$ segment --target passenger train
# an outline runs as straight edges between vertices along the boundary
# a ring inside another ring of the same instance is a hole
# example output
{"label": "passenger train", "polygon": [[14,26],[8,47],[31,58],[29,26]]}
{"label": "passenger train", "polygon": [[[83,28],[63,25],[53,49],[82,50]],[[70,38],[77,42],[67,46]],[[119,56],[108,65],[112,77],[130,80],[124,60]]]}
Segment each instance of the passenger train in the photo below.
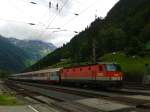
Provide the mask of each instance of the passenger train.
{"label": "passenger train", "polygon": [[110,87],[118,86],[117,87],[121,86],[121,85],[123,78],[123,73],[119,65],[115,63],[100,63],[96,64],[90,65],[79,66],[64,68],[55,68],[47,69],[36,71],[29,72],[16,74],[11,75],[10,79],[14,80],[23,81],[27,81],[40,83],[57,84],[68,84],[89,85],[103,86]]}

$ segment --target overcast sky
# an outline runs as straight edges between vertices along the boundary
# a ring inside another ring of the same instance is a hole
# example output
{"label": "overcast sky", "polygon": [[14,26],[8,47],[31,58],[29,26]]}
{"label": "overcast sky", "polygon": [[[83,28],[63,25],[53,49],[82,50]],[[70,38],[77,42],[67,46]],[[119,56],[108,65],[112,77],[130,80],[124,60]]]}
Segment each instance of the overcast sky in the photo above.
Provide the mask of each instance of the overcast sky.
{"label": "overcast sky", "polygon": [[[105,17],[108,11],[113,7],[115,3],[119,1],[120,0],[0,0],[0,34],[5,36],[8,37],[14,37],[20,39],[35,39],[42,40],[47,42],[51,42],[57,46],[60,46],[67,42],[76,34],[74,31],[80,32],[81,31],[91,23],[95,18],[95,14],[99,17]],[[33,23],[36,25],[30,25],[27,23]],[[33,2],[38,4],[32,4],[29,2]],[[51,5],[48,5],[50,1]],[[54,29],[56,28],[62,28],[60,29]],[[58,5],[58,10],[57,7],[57,3]]]}

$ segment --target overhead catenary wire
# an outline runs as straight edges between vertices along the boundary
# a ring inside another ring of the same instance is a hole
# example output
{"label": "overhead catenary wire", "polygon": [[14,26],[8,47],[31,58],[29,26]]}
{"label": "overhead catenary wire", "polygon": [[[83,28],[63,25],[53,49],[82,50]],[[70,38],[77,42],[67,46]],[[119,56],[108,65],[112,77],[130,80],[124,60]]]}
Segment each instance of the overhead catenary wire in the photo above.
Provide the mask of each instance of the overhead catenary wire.
{"label": "overhead catenary wire", "polygon": [[[17,10],[18,8],[18,12],[19,10],[21,15],[22,14],[26,11],[19,6],[20,5],[13,4],[13,5]],[[45,26],[40,23],[43,21],[39,21],[43,18],[43,16],[44,18],[47,13],[47,9],[44,14],[41,18],[41,19],[38,20],[37,23],[32,23],[34,24],[38,26],[43,26]],[[38,5],[38,3],[36,2],[34,2],[30,0],[25,0],[21,2],[25,3],[26,2],[34,5]],[[27,16],[22,16],[25,18],[30,17],[28,18],[37,19],[33,16],[29,15]],[[33,22],[29,22],[31,23]],[[40,25],[40,24],[41,24],[42,25]]]}
{"label": "overhead catenary wire", "polygon": [[[79,15],[75,16],[62,25],[58,28],[62,28],[69,24],[70,22],[77,18],[77,16],[79,16],[86,11],[88,10],[86,9],[88,9],[94,5],[96,1],[93,1],[95,2],[89,5],[91,6],[89,6],[84,9],[79,13],[77,14]],[[52,19],[48,25],[47,27],[46,25],[46,28],[43,29],[50,29],[50,27],[52,24],[56,19],[56,17],[59,15],[55,15]],[[61,12],[69,0],[66,0],[66,1],[60,9],[59,12],[60,14]],[[6,21],[10,21],[20,23],[27,23],[27,22],[23,22],[10,20],[6,20]],[[46,31],[45,31],[40,35],[43,36],[44,35]],[[39,22],[38,24],[40,24]],[[1,19],[0,18],[0,20],[1,20]],[[29,24],[30,23],[28,23],[28,24]],[[44,26],[44,27],[45,27],[45,26]]]}
{"label": "overhead catenary wire", "polygon": [[18,23],[29,24],[28,22],[20,21],[13,20],[5,19],[0,18],[1,21],[5,21],[9,22]]}
{"label": "overhead catenary wire", "polygon": [[78,16],[75,16],[68,20],[67,22],[60,26],[60,28],[62,28],[67,25],[72,21],[78,17],[82,15],[81,14],[87,11],[87,9],[91,8],[94,4],[95,6],[95,3],[98,1],[97,0],[95,1],[87,7],[84,9],[79,13],[78,12]]}
{"label": "overhead catenary wire", "polygon": [[78,4],[83,6],[84,5],[81,1],[77,0],[73,0],[73,2],[79,3]]}
{"label": "overhead catenary wire", "polygon": [[[78,12],[76,16],[76,13],[75,16],[70,19],[65,23],[59,27],[61,29],[67,25],[72,21],[78,17],[82,14],[84,13],[90,8],[94,5],[96,5],[94,4],[98,1],[96,0],[94,2],[87,7],[83,9],[79,14]],[[48,28],[47,27],[47,29],[48,29]],[[59,31],[58,30],[58,32],[59,32]]]}
{"label": "overhead catenary wire", "polygon": [[[48,11],[49,11],[51,4],[51,2],[49,2],[48,5],[49,7],[47,11],[47,8],[44,14],[43,12],[43,14],[40,19],[39,19],[37,24],[35,25],[39,26],[43,26],[44,25],[39,25],[43,22],[40,20],[44,19],[42,18],[46,16]],[[37,4],[39,3],[35,2],[36,5],[39,5]],[[31,3],[33,2],[28,2]]]}
{"label": "overhead catenary wire", "polygon": [[[77,14],[75,12],[75,16],[79,16],[83,13],[89,8],[93,6],[95,3],[96,2],[98,1],[95,1],[95,2],[86,8],[81,11],[81,12]],[[55,20],[58,15],[55,15],[46,28],[47,30],[50,26]],[[72,18],[64,24],[60,26],[63,27],[68,24],[77,17],[74,17]],[[61,8],[59,12],[63,11],[62,10],[69,0],[66,0],[66,1],[62,7]],[[51,4],[51,1],[48,2]],[[57,0],[57,4],[58,2],[58,0]],[[23,9],[22,11],[24,12]],[[39,22],[38,25],[40,22],[39,20]],[[77,1],[79,0],[75,0]],[[19,9],[20,11],[20,8]],[[45,14],[44,13],[44,15],[45,15]]]}
{"label": "overhead catenary wire", "polygon": [[[44,26],[45,27],[44,25],[40,25],[40,21],[38,23],[31,23],[32,22],[28,23],[28,22],[23,22],[23,21],[15,21],[15,20],[2,19],[1,17],[0,20],[2,20],[2,21],[9,21],[9,22],[13,22],[14,23],[15,22],[15,23],[24,23],[24,24],[29,24],[29,25],[38,25],[38,26]],[[15,4],[13,4],[14,7],[21,12],[22,15],[24,11],[21,7]],[[67,2],[68,2],[69,0],[67,0],[61,8],[59,12],[61,12],[62,9],[63,9],[64,6],[66,5]],[[28,3],[31,3],[31,4],[34,3],[34,4],[38,4],[36,2],[32,2],[27,0]],[[53,29],[53,28],[49,28],[46,26],[46,29]],[[55,17],[53,19],[51,23],[53,22],[53,20],[55,20]],[[47,14],[47,10],[46,13],[44,15],[46,15]],[[31,16],[28,17],[33,18]],[[58,29],[58,28],[54,28],[54,29]],[[44,18],[42,17],[42,18]],[[42,20],[40,19],[40,20]],[[57,0],[58,1],[58,0]],[[58,3],[58,2],[57,2]],[[48,9],[49,10],[49,9]],[[24,16],[23,16],[24,17]],[[45,17],[45,16],[44,17]]]}
{"label": "overhead catenary wire", "polygon": [[[16,9],[16,10],[20,12],[19,16],[20,15],[22,16],[20,17],[27,18],[25,19],[33,18],[33,16],[27,15],[29,16],[22,15],[26,12],[24,11],[26,10],[22,9],[21,5],[19,5],[15,4],[15,1],[13,0],[14,1],[9,1],[11,2],[11,6]],[[20,23],[27,24],[31,26],[35,25],[38,23],[33,23],[28,21],[28,22],[23,21],[19,21],[7,19],[4,19],[0,18],[0,20],[5,21],[6,21],[14,23]],[[20,1],[20,2],[24,3],[28,2],[26,3],[31,3],[27,0],[23,0],[25,1]],[[41,25],[40,25],[38,26],[43,26]],[[30,18],[28,18],[28,17],[29,17]]]}
{"label": "overhead catenary wire", "polygon": [[[41,19],[38,19],[40,20],[36,22],[38,23],[34,23],[30,22],[29,23],[27,22],[23,22],[10,20],[4,20],[6,21],[15,22],[16,23],[20,23],[29,24],[30,26],[34,26],[34,25],[42,27],[47,27],[41,24],[40,26],[41,21],[40,21],[43,17],[44,15],[44,18],[47,13],[47,9]],[[19,10],[21,13],[22,14],[26,11],[24,10],[19,6],[15,4],[13,4],[15,8]],[[34,5],[37,5],[38,3],[26,0],[26,2]],[[28,15],[29,18],[35,18],[35,17]],[[25,16],[24,18],[26,18]],[[49,10],[49,9],[48,8],[48,10]],[[2,19],[1,18],[1,20],[2,20]],[[42,29],[41,28],[41,30],[42,30]],[[29,32],[28,31],[28,33],[29,33]]]}
{"label": "overhead catenary wire", "polygon": [[[48,24],[47,28],[49,28],[52,23],[57,19],[55,18],[59,15],[55,15],[51,22]],[[60,13],[68,2],[70,0],[66,0],[66,1],[62,7],[60,8],[59,13]]]}
{"label": "overhead catenary wire", "polygon": [[[58,15],[55,15],[52,20],[51,22],[50,20],[50,22],[46,28],[45,29],[49,29],[49,28],[51,25],[56,19]],[[70,0],[66,0],[66,1],[60,9],[59,12],[60,14],[61,12],[65,6],[69,1]],[[40,35],[43,36],[44,35],[46,31],[44,30],[44,32]]]}

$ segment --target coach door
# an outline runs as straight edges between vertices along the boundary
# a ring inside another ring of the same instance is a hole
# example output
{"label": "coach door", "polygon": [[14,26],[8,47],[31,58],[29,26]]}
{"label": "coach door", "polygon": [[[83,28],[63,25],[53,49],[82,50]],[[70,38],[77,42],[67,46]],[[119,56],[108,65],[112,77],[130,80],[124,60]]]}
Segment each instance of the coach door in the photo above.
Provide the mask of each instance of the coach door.
{"label": "coach door", "polygon": [[59,72],[54,72],[52,73],[51,74],[51,80],[55,80],[58,81],[59,79]]}

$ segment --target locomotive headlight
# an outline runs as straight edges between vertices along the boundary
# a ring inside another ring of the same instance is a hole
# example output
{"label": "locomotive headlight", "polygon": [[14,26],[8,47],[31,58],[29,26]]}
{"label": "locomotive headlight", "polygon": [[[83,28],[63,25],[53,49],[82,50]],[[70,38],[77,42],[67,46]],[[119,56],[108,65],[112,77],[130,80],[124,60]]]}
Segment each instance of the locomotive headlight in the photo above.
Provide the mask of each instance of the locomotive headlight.
{"label": "locomotive headlight", "polygon": [[120,80],[123,80],[123,77],[120,77]]}
{"label": "locomotive headlight", "polygon": [[115,77],[119,76],[119,74],[114,74]]}
{"label": "locomotive headlight", "polygon": [[100,77],[105,75],[102,73],[98,73],[97,76]]}

